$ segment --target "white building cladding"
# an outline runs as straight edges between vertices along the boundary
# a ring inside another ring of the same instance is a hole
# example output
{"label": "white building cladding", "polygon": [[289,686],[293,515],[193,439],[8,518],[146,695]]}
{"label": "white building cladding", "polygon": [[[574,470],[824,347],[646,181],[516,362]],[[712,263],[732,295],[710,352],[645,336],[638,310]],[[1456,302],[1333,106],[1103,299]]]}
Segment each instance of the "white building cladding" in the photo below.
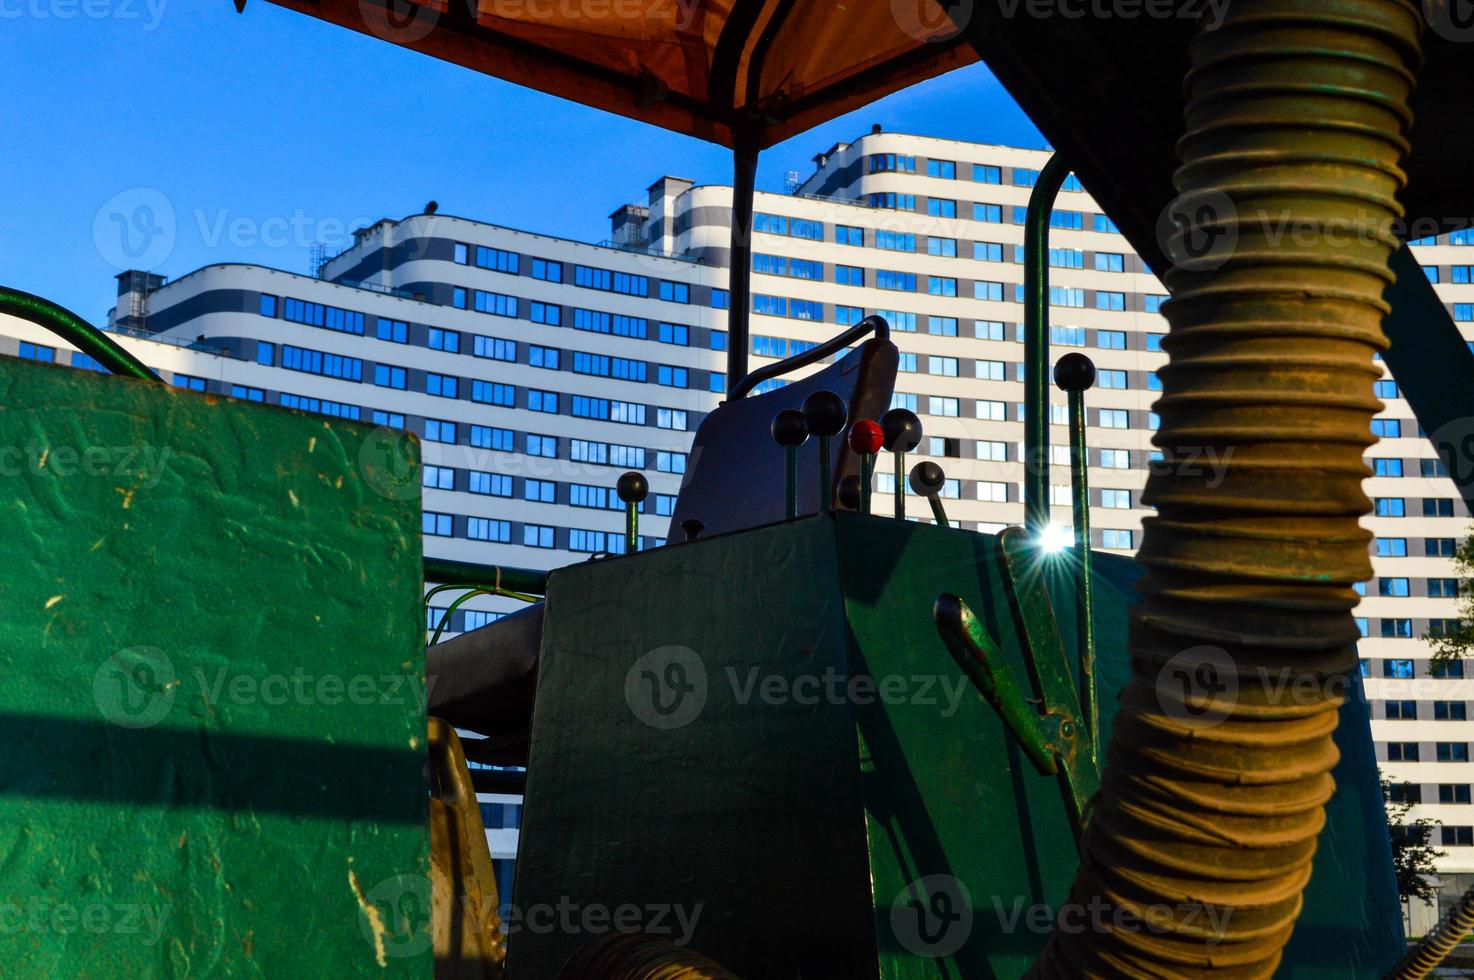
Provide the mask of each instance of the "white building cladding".
{"label": "white building cladding", "polygon": [[[314,278],[250,266],[211,266],[152,290],[128,276],[113,321],[175,342],[125,341],[176,383],[409,429],[424,438],[427,555],[548,568],[619,547],[622,522],[609,489],[625,468],[649,472],[653,493],[641,526],[648,544],[663,539],[693,430],[720,398],[725,360],[725,267],[732,190],[667,176],[651,185],[646,200],[614,212],[613,248],[573,242],[441,215],[378,222]],[[1021,521],[1023,208],[1047,152],[873,132],[823,153],[797,194],[758,194],[755,220],[751,367],[796,353],[876,311],[890,319],[902,357],[896,400],[920,414],[928,435],[919,452],[946,468],[948,514],[964,527],[992,530]],[[1431,677],[1423,635],[1456,615],[1451,553],[1470,516],[1390,376],[1377,388],[1386,405],[1375,426],[1382,439],[1369,453],[1375,575],[1357,612],[1379,756],[1389,778],[1410,783],[1418,814],[1439,820],[1448,871],[1474,872],[1470,691],[1463,677]],[[1165,289],[1073,179],[1060,194],[1051,229],[1052,360],[1068,348],[1087,351],[1101,377],[1087,396],[1095,546],[1129,553],[1140,541],[1142,490],[1150,464]],[[1457,234],[1416,249],[1468,338],[1474,318],[1473,239]],[[1070,524],[1063,426],[1053,425],[1055,521]],[[57,342],[23,325],[6,331],[40,357]],[[498,606],[488,603],[455,620],[455,630],[481,624]],[[226,357],[181,349],[200,338]],[[1196,463],[1211,474],[1227,461],[1204,456]],[[878,482],[888,492],[894,484],[883,459]],[[1063,397],[1055,391],[1053,421],[1063,423]]]}

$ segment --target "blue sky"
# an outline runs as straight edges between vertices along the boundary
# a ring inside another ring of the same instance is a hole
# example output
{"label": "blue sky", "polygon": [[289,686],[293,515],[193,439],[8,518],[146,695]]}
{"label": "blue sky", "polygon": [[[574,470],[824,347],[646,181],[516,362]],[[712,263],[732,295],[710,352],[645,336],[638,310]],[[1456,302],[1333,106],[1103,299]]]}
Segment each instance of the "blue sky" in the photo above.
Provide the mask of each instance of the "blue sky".
{"label": "blue sky", "polygon": [[[417,212],[433,198],[444,212],[593,242],[608,236],[607,214],[623,203],[642,199],[645,186],[665,172],[713,184],[730,182],[730,156],[725,149],[510,85],[256,0],[239,16],[228,0],[14,0],[0,9],[6,45],[0,64],[0,174],[0,282],[41,294],[100,324],[116,290],[112,278],[122,267],[147,266],[172,278],[214,262],[245,261],[306,273],[313,240],[340,247],[355,224]],[[774,147],[762,158],[758,188],[780,191],[786,170],[808,174],[813,154],[881,123],[886,129],[994,143],[1042,147],[1040,135],[986,70],[975,66],[926,83]]]}

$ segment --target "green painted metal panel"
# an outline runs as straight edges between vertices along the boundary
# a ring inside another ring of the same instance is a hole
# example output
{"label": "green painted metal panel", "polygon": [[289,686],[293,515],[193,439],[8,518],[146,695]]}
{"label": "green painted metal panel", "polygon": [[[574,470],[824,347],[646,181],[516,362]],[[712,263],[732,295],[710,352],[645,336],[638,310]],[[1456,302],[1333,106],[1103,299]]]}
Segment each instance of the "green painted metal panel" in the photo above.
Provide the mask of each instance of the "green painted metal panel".
{"label": "green painted metal panel", "polygon": [[0,828],[0,970],[6,977],[183,977],[429,976],[426,796],[421,772],[425,733],[418,499],[384,480],[413,474],[418,457],[412,440],[386,437],[364,426],[72,370],[0,361],[0,567],[0,724]]}
{"label": "green painted metal panel", "polygon": [[[631,907],[631,927],[648,926],[652,908],[668,909],[659,927],[744,975],[904,979],[1020,977],[1044,946],[1079,863],[1059,784],[1030,765],[991,707],[968,685],[936,632],[931,609],[940,592],[955,592],[980,616],[1024,688],[1029,676],[1003,589],[993,536],[841,512],[562,569],[550,581],[526,808],[509,959],[514,980],[553,977],[571,952],[613,926],[615,908]],[[1354,697],[1343,711],[1337,784],[1300,923],[1281,972],[1287,976],[1377,975],[1397,955],[1400,931],[1365,704]],[[1126,557],[1097,553],[1092,564],[1103,745],[1129,672],[1127,619],[1140,569]],[[1050,559],[1045,575],[1067,660],[1074,664],[1076,616],[1069,551]],[[687,932],[673,915],[677,907],[696,920]],[[1082,908],[1070,921],[1084,927],[1095,912]],[[771,678],[771,696],[744,678]],[[832,685],[802,686],[833,674]]]}
{"label": "green painted metal panel", "polygon": [[873,957],[853,713],[826,695],[823,683],[847,677],[846,640],[831,520],[814,518],[557,570],[550,578],[514,903],[517,915],[509,924],[509,964],[512,980],[549,980],[574,950],[615,928],[644,930],[707,952],[743,977],[864,977]]}

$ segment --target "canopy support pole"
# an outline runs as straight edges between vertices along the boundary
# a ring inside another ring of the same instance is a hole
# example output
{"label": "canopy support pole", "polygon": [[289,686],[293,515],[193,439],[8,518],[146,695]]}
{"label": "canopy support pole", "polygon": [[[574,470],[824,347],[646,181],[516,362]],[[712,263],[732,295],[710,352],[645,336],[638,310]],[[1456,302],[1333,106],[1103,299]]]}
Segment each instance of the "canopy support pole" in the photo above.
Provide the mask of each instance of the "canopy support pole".
{"label": "canopy support pole", "polygon": [[759,144],[755,134],[741,133],[736,139],[733,151],[734,166],[733,195],[729,265],[730,272],[729,287],[727,370],[726,391],[732,391],[747,374],[749,346],[750,281],[753,205]]}

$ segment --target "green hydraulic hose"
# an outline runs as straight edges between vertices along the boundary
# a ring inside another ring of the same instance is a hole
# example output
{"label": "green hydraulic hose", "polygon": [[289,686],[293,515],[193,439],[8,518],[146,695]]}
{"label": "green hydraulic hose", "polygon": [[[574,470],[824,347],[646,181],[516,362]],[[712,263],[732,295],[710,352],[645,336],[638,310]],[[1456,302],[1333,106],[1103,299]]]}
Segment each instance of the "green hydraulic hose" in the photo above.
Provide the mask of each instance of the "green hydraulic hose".
{"label": "green hydraulic hose", "polygon": [[163,379],[110,337],[75,314],[48,300],[16,289],[0,286],[0,313],[10,314],[38,325],[56,334],[95,360],[114,374],[163,383]]}

